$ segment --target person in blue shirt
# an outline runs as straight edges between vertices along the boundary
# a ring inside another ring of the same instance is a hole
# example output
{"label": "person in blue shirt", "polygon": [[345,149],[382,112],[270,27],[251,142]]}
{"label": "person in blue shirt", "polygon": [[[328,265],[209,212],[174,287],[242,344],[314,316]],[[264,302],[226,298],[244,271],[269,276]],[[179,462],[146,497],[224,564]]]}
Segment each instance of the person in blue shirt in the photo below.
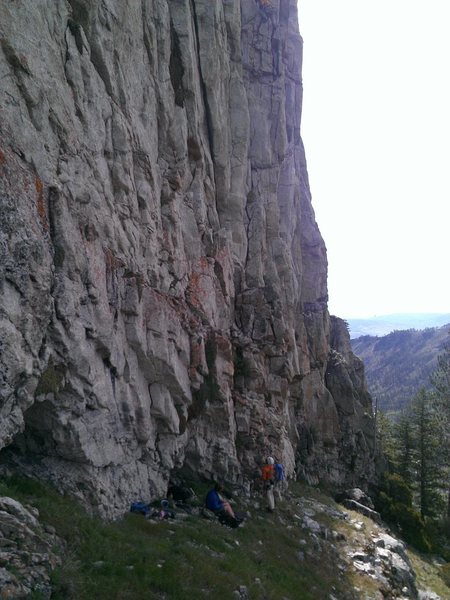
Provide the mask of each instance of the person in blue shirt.
{"label": "person in blue shirt", "polygon": [[230,504],[223,496],[223,487],[218,483],[216,483],[213,489],[208,491],[205,501],[206,508],[216,514],[222,524],[232,527],[237,527],[241,521],[237,518]]}

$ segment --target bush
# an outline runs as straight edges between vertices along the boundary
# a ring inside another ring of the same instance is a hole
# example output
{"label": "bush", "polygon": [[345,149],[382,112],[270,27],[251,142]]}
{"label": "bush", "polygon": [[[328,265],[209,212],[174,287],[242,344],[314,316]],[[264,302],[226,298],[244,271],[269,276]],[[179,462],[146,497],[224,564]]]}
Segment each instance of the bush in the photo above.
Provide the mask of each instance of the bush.
{"label": "bush", "polygon": [[[427,536],[432,542],[432,551],[437,554],[443,557],[445,560],[450,561],[450,519],[444,519],[440,520],[428,520],[426,523],[426,532]],[[449,577],[450,575],[450,566],[449,568]]]}
{"label": "bush", "polygon": [[426,534],[425,524],[418,511],[410,507],[405,507],[404,505],[398,504],[398,522],[403,536],[408,543],[423,552],[428,553],[432,551],[432,545]]}
{"label": "bush", "polygon": [[412,493],[410,487],[399,474],[385,474],[375,497],[375,507],[385,521],[397,528],[406,542],[423,552],[431,552],[432,546],[426,533],[425,524],[418,511],[413,508],[412,503]]}
{"label": "bush", "polygon": [[393,473],[389,474],[385,477],[387,489],[387,493],[399,503],[407,506],[412,507],[412,501],[413,497],[411,488],[403,478],[399,474]]}
{"label": "bush", "polygon": [[441,576],[443,580],[448,587],[450,587],[450,563],[448,563],[442,567],[441,570]]}
{"label": "bush", "polygon": [[450,544],[450,518],[444,518],[446,519],[442,519],[439,523],[440,529],[443,535],[446,539],[448,544]]}

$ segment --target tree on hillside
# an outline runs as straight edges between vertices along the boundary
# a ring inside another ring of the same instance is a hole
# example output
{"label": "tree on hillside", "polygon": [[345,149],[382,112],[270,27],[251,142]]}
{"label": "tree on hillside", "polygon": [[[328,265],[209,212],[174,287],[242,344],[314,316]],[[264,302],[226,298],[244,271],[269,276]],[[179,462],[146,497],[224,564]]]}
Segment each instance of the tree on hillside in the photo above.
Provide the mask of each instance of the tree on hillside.
{"label": "tree on hillside", "polygon": [[393,442],[396,467],[397,472],[410,487],[413,487],[414,477],[414,449],[415,444],[413,427],[410,416],[407,411],[403,411],[397,422],[395,422],[393,434],[394,438]]}
{"label": "tree on hillside", "polygon": [[434,389],[439,397],[443,402],[446,412],[450,412],[450,343],[445,346],[445,347],[443,352],[438,356],[437,363],[437,367],[431,377],[431,381]]}
{"label": "tree on hillside", "polygon": [[384,456],[385,459],[389,464],[395,460],[395,437],[393,431],[394,426],[391,420],[386,415],[384,411],[378,409],[376,412],[376,445],[380,454]]}
{"label": "tree on hillside", "polygon": [[414,504],[420,511],[422,518],[438,519],[443,516],[444,509],[450,519],[450,343],[438,358],[437,367],[431,377],[431,389],[422,388],[409,402],[408,407],[394,420],[389,420],[380,410],[377,425],[377,440],[385,461],[387,472],[393,477],[398,477],[413,493]]}
{"label": "tree on hillside", "polygon": [[450,520],[450,344],[447,344],[443,352],[438,358],[438,366],[431,378],[437,408],[439,417],[439,424],[443,438],[442,457],[446,467],[447,493],[447,516]]}
{"label": "tree on hillside", "polygon": [[442,454],[443,438],[439,412],[436,408],[433,395],[422,387],[412,401],[410,410],[411,418],[411,423],[414,433],[414,456],[417,485],[418,502],[422,518],[440,516],[443,506],[441,491],[444,478],[444,463]]}

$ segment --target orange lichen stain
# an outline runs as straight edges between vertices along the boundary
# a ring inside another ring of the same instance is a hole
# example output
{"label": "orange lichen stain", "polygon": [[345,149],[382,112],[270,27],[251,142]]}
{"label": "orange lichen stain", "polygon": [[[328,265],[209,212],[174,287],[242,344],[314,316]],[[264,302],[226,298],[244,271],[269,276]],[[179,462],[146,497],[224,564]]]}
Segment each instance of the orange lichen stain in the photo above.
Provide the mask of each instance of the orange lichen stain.
{"label": "orange lichen stain", "polygon": [[207,271],[209,270],[209,262],[207,257],[203,256],[199,258],[198,263],[200,268]]}
{"label": "orange lichen stain", "polygon": [[206,292],[201,285],[202,275],[195,272],[190,275],[188,285],[186,291],[186,296],[191,305],[194,306],[198,309],[203,310],[202,303],[200,299],[206,297]]}
{"label": "orange lichen stain", "polygon": [[215,336],[215,340],[217,351],[220,352],[221,356],[226,360],[232,364],[233,356],[231,343],[229,339],[223,336],[216,334]]}
{"label": "orange lichen stain", "polygon": [[205,313],[205,308],[203,304],[204,299],[208,298],[210,292],[212,274],[211,269],[211,265],[207,257],[201,257],[197,262],[196,269],[192,270],[188,277],[188,283],[185,295],[189,305],[204,313]]}
{"label": "orange lichen stain", "polygon": [[105,279],[105,271],[100,264],[96,264],[92,267],[93,279],[96,283],[97,287],[101,281],[102,285],[103,284]]}
{"label": "orange lichen stain", "polygon": [[115,256],[111,250],[111,249],[107,248],[104,250],[106,269],[110,271],[111,271],[115,270],[124,266],[124,262],[119,258]]}
{"label": "orange lichen stain", "polygon": [[37,213],[42,226],[46,232],[49,228],[46,210],[44,198],[44,185],[41,179],[35,174],[35,187],[37,195]]}
{"label": "orange lichen stain", "polygon": [[196,368],[191,366],[188,369],[188,373],[190,380],[196,380],[198,377],[198,372]]}

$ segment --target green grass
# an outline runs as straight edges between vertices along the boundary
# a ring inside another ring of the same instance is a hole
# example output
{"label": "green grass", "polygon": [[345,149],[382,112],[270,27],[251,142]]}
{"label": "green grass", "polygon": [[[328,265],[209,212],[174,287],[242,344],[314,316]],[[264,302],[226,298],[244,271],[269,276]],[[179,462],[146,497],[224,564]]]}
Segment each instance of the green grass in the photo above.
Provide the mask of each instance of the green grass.
{"label": "green grass", "polygon": [[[320,551],[294,516],[297,500],[306,497],[336,506],[331,498],[307,486],[298,484],[291,486],[294,494],[289,503],[281,503],[273,515],[261,510],[252,510],[252,515],[243,528],[231,530],[198,516],[191,516],[185,520],[150,522],[138,515],[128,514],[120,521],[107,523],[87,515],[77,503],[46,486],[27,479],[0,480],[0,495],[8,495],[39,509],[41,522],[53,526],[66,543],[63,563],[52,575],[53,591],[52,600],[189,600],[207,598],[222,600],[233,598],[233,591],[242,586],[247,586],[250,600],[328,600],[330,594],[350,600],[363,597],[354,592],[355,581],[361,589],[370,590],[374,584],[350,573],[340,573],[337,567],[342,549],[333,543],[323,544]],[[335,529],[342,527],[348,537],[352,534],[347,522],[334,520]],[[317,518],[326,525],[327,516],[318,514]],[[198,491],[200,498],[205,490],[199,487]],[[34,595],[32,600],[40,600],[39,595]]]}
{"label": "green grass", "polygon": [[408,554],[417,577],[416,583],[420,589],[430,590],[436,593],[443,599],[450,599],[450,580],[446,586],[445,574],[450,565],[449,563],[443,567],[439,566],[429,555],[424,555],[413,549],[409,549]]}

